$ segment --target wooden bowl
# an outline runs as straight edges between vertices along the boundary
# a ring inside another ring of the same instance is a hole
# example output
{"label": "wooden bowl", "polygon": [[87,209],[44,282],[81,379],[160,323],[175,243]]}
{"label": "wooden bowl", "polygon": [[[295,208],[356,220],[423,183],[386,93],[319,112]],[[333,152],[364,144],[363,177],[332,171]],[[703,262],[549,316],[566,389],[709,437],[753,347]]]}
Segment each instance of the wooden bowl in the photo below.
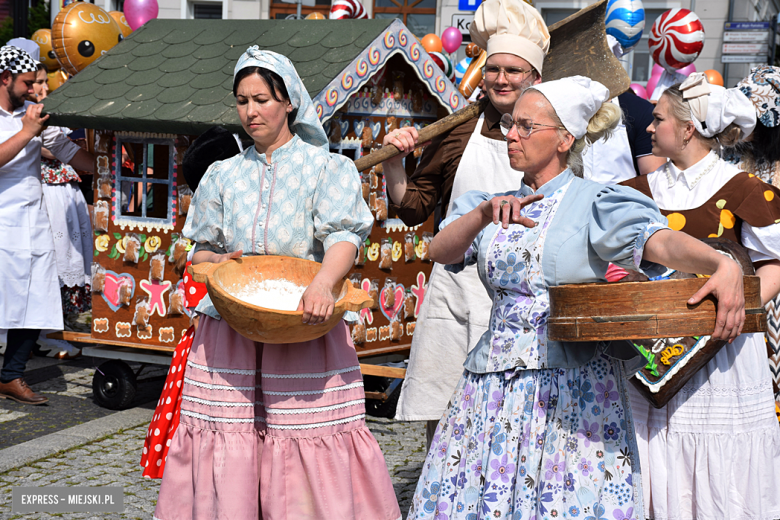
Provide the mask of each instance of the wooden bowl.
{"label": "wooden bowl", "polygon": [[[706,283],[707,278],[689,278],[649,282],[602,283],[565,285],[550,288],[550,317],[548,321],[548,338],[557,341],[599,341],[643,339],[709,335],[714,331],[717,308],[715,297],[709,295],[696,305],[689,305],[686,301]],[[746,318],[742,333],[761,332],[766,331],[766,315],[760,299],[760,284],[758,276],[743,276]]]}
{"label": "wooden bowl", "polygon": [[339,323],[346,311],[358,311],[369,306],[372,300],[365,291],[354,288],[349,280],[344,278],[334,286],[333,295],[336,302],[334,311],[329,320],[317,325],[302,324],[303,311],[285,311],[260,307],[242,301],[229,292],[234,287],[265,280],[282,279],[307,287],[321,268],[321,263],[290,257],[261,255],[244,257],[219,264],[201,263],[189,266],[189,271],[195,281],[206,284],[209,295],[216,309],[232,328],[250,340],[266,343],[295,343],[309,341],[323,336]]}

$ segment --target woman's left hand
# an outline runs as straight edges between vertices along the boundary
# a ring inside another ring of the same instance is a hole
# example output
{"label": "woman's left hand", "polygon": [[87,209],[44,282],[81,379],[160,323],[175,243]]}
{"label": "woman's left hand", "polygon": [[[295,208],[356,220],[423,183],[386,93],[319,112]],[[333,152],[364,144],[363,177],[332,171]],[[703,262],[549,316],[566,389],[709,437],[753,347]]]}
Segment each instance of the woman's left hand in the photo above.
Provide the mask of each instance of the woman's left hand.
{"label": "woman's left hand", "polygon": [[715,329],[711,335],[713,339],[727,340],[730,344],[741,333],[745,320],[745,305],[743,285],[743,272],[737,263],[723,255],[723,259],[719,264],[717,269],[701,289],[688,300],[688,304],[696,304],[710,293],[717,298],[717,312]]}
{"label": "woman's left hand", "polygon": [[335,301],[332,292],[332,287],[328,287],[328,283],[319,282],[316,278],[307,288],[302,297],[297,310],[303,312],[302,323],[312,325],[316,325],[328,320],[332,316],[335,306]]}

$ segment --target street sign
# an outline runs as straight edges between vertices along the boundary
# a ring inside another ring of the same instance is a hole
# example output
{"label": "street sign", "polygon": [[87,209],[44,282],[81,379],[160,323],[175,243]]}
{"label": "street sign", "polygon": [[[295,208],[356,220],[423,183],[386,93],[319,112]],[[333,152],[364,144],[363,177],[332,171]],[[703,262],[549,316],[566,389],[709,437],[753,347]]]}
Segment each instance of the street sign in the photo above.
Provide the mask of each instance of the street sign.
{"label": "street sign", "polygon": [[769,31],[728,31],[723,34],[724,42],[741,42],[764,43],[769,43]]}
{"label": "street sign", "polygon": [[766,63],[767,59],[767,55],[721,55],[721,63]]}
{"label": "street sign", "polygon": [[458,0],[458,11],[476,11],[480,4],[481,4],[482,0]]}
{"label": "street sign", "polygon": [[766,56],[768,53],[768,46],[764,43],[724,43],[722,47],[722,54],[741,54],[745,55],[749,54],[753,54]]}
{"label": "street sign", "polygon": [[452,21],[451,26],[459,30],[463,36],[469,35],[470,37],[469,27],[474,18],[474,14],[466,14],[458,13],[452,15]]}
{"label": "street sign", "polygon": [[770,22],[766,21],[762,22],[724,22],[724,31],[731,31],[736,30],[740,31],[749,30],[770,30]]}

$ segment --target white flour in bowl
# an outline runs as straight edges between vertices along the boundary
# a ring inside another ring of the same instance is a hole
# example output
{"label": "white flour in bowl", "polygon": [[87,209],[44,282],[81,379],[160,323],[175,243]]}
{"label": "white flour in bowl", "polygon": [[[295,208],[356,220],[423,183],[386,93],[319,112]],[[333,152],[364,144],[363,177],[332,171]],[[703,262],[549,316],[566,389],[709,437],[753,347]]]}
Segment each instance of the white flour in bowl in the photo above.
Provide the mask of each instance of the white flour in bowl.
{"label": "white flour in bowl", "polygon": [[296,311],[302,296],[307,287],[297,285],[291,281],[280,279],[273,280],[254,281],[240,287],[235,287],[229,292],[235,297],[247,303],[269,309],[288,311]]}

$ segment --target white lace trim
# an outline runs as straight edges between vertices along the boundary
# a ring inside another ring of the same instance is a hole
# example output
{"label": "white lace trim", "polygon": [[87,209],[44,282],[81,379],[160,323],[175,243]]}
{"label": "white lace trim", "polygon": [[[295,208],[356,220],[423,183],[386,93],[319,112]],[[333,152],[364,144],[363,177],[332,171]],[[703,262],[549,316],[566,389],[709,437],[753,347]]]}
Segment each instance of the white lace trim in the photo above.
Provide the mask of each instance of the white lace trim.
{"label": "white lace trim", "polygon": [[364,404],[364,399],[359,399],[328,406],[308,408],[290,409],[270,408],[266,407],[266,413],[269,414],[292,415],[330,411],[340,409],[359,404]]}
{"label": "white lace trim", "polygon": [[252,386],[241,386],[223,385],[219,385],[204,383],[185,377],[184,380],[185,383],[198,387],[213,390],[241,391],[256,390],[260,388],[260,385]]}
{"label": "white lace trim", "polygon": [[322,390],[300,391],[264,391],[263,394],[277,396],[292,396],[315,395],[332,392],[364,387],[362,381],[360,382],[352,383],[336,387],[329,388]]}
{"label": "white lace trim", "polygon": [[235,418],[215,417],[187,410],[181,409],[181,415],[187,416],[211,422],[228,423],[247,423],[254,422],[255,418]]}
{"label": "white lace trim", "polygon": [[358,414],[358,415],[336,420],[324,422],[307,424],[287,425],[282,425],[268,424],[264,418],[260,417],[255,417],[255,420],[261,422],[266,423],[268,428],[284,430],[293,430],[312,429],[336,425],[357,421],[365,418],[365,414]]}
{"label": "white lace trim", "polygon": [[263,373],[261,377],[272,379],[297,379],[320,378],[328,377],[339,374],[360,370],[360,366],[354,366],[341,369],[333,370],[327,372],[315,373],[278,374],[273,374]]}
{"label": "white lace trim", "polygon": [[771,380],[767,379],[755,384],[735,386],[728,386],[718,387],[707,385],[700,387],[690,386],[686,384],[679,392],[690,397],[701,396],[743,396],[759,394],[766,391],[772,387]]}
{"label": "white lace trim", "polygon": [[260,370],[234,369],[222,368],[218,368],[210,367],[198,364],[188,360],[187,365],[194,368],[210,373],[225,373],[241,375],[254,375],[260,372]]}
{"label": "white lace trim", "polygon": [[210,406],[237,407],[251,407],[257,405],[263,405],[262,401],[248,402],[236,402],[214,401],[199,398],[186,395],[182,395],[182,400],[188,401],[199,404]]}

